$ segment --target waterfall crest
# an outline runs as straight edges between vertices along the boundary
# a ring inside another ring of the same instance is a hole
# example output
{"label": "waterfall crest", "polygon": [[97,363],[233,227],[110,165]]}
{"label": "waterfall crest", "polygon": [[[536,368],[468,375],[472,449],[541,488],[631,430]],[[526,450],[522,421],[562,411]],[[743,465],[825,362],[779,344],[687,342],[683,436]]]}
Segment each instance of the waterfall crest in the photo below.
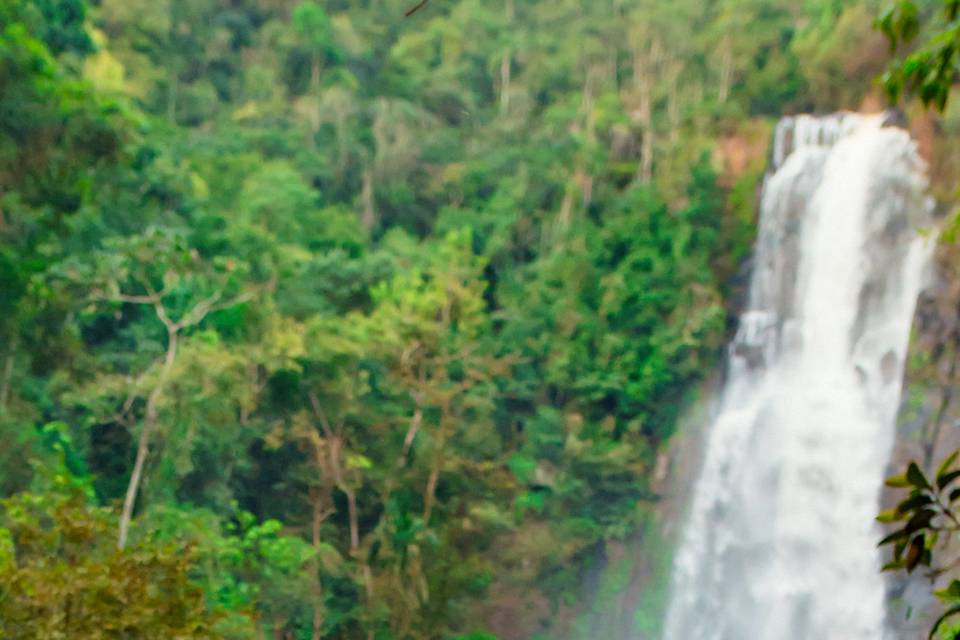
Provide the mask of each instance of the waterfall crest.
{"label": "waterfall crest", "polygon": [[674,567],[672,598],[666,624],[665,640],[878,640],[884,637],[885,602],[874,518],[890,453],[913,312],[934,243],[917,232],[932,225],[922,163],[907,132],[883,126],[884,116],[838,114],[820,118],[805,116],[783,119],[776,130],[771,170],[763,189],[758,237],[748,306],[730,348],[727,379],[717,415],[707,437],[705,458]]}

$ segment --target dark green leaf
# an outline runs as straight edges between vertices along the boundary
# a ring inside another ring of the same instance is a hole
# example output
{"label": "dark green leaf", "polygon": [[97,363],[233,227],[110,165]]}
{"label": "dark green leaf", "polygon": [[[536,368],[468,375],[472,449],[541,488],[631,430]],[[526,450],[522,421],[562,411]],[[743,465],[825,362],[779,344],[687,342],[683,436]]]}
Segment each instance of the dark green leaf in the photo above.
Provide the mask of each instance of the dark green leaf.
{"label": "dark green leaf", "polygon": [[942,462],[937,471],[938,480],[949,472],[954,463],[960,455],[960,448],[950,455]]}
{"label": "dark green leaf", "polygon": [[919,466],[915,462],[911,462],[908,467],[906,474],[906,479],[910,484],[919,489],[924,489],[931,490],[932,488]]}
{"label": "dark green leaf", "polygon": [[923,510],[916,511],[907,524],[904,529],[910,534],[929,527],[933,519],[937,514],[937,512],[931,509],[921,509]]}
{"label": "dark green leaf", "polygon": [[913,538],[910,544],[906,557],[905,565],[908,572],[912,572],[920,562],[925,548],[925,538],[922,534]]}
{"label": "dark green leaf", "polygon": [[919,508],[932,504],[934,501],[930,494],[917,492],[909,498],[898,505],[896,511],[899,515],[904,515]]}
{"label": "dark green leaf", "polygon": [[938,477],[937,484],[938,482],[938,487],[941,491],[947,487],[951,483],[960,477],[960,470],[957,470]]}
{"label": "dark green leaf", "polygon": [[910,532],[905,529],[900,529],[888,535],[881,540],[878,544],[878,546],[883,546],[909,537]]}

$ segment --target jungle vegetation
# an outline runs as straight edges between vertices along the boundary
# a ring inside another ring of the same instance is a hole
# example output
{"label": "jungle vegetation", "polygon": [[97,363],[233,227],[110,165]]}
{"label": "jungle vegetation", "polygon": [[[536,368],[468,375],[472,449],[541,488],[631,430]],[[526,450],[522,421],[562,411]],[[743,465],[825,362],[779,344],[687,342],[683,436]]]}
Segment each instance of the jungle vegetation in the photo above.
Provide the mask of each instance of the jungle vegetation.
{"label": "jungle vegetation", "polygon": [[[859,107],[888,63],[888,45],[873,23],[882,6],[862,0],[434,0],[414,10],[405,0],[0,0],[0,590],[0,638],[452,639],[568,637],[592,603],[586,577],[603,568],[613,544],[644,537],[661,504],[657,480],[686,398],[718,362],[738,303],[771,125],[782,113]],[[889,80],[943,106],[910,62]],[[888,33],[913,34],[905,4],[880,22]]]}

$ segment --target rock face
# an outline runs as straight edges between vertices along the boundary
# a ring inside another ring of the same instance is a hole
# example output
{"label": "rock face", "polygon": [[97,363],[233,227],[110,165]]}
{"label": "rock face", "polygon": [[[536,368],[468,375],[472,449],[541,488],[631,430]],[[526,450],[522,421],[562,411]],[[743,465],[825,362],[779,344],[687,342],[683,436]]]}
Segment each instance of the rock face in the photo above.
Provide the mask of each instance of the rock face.
{"label": "rock face", "polygon": [[886,607],[873,519],[894,438],[894,422],[913,312],[932,245],[914,231],[930,224],[925,181],[915,141],[904,130],[886,126],[885,117],[840,114],[824,118],[802,117],[784,119],[775,138],[771,173],[765,185],[749,303],[730,351],[729,373],[719,412],[708,433],[705,460],[674,569],[673,595],[665,635],[666,640],[877,640],[886,636]]}
{"label": "rock face", "polygon": [[[960,250],[952,243],[943,242],[938,248],[930,285],[919,300],[913,326],[913,339],[910,350],[910,364],[905,375],[903,401],[899,411],[897,437],[888,473],[892,475],[900,472],[913,460],[929,471],[936,468],[938,462],[960,446],[960,386],[960,364],[957,360],[960,343]],[[907,640],[926,639],[930,626],[939,614],[940,605],[931,595],[931,583],[923,576],[908,577],[899,573],[888,578],[889,625],[895,638]],[[900,496],[893,490],[887,489],[883,496],[883,508],[895,506]],[[941,558],[946,561],[960,555],[955,543],[943,549]],[[947,574],[941,582],[956,578],[957,574]]]}
{"label": "rock face", "polygon": [[[938,119],[929,112],[913,113],[901,126],[908,127],[928,168],[932,192],[943,201],[937,204],[936,225],[946,230],[939,240],[931,271],[929,285],[919,299],[912,329],[912,338],[904,380],[903,398],[898,417],[897,437],[887,474],[902,473],[908,463],[915,460],[929,471],[960,445],[960,350],[960,248],[949,228],[955,224],[946,215],[955,207],[957,179],[960,175],[960,147],[955,136],[945,134]],[[932,583],[922,576],[907,577],[901,574],[888,575],[888,621],[892,638],[907,640],[926,640],[931,625],[943,609],[931,595]],[[955,540],[941,550],[941,558],[947,562],[960,554]],[[885,490],[882,499],[884,509],[896,505],[898,495],[894,490]],[[941,583],[958,576],[957,572],[943,576]]]}

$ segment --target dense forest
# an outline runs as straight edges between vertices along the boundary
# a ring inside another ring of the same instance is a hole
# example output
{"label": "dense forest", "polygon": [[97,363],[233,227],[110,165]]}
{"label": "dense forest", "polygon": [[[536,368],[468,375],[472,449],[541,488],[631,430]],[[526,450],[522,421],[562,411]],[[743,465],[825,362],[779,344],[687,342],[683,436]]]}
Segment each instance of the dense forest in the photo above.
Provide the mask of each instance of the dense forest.
{"label": "dense forest", "polygon": [[[631,587],[614,550],[630,544],[655,557],[645,571],[664,572],[670,545],[655,534],[666,455],[687,401],[718,363],[739,302],[771,126],[782,113],[850,108],[881,100],[873,80],[887,67],[889,44],[873,24],[882,7],[873,1],[787,0],[432,0],[410,15],[407,0],[0,0],[0,540],[0,638],[511,639],[593,637],[605,594]],[[641,637],[657,638],[665,586],[660,583],[625,614]]]}

